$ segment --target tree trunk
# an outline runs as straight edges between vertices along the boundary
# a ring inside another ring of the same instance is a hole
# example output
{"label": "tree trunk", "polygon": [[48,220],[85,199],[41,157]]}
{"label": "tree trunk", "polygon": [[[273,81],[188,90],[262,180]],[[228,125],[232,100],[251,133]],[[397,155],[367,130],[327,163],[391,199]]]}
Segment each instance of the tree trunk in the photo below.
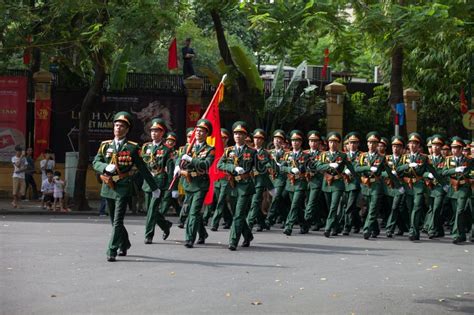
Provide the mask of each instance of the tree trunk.
{"label": "tree trunk", "polygon": [[74,209],[80,211],[90,210],[86,197],[86,183],[87,171],[89,163],[89,141],[88,134],[90,115],[95,104],[98,100],[106,77],[105,66],[105,62],[102,50],[97,51],[99,52],[93,54],[92,58],[94,62],[94,67],[95,73],[93,82],[88,91],[82,103],[79,120],[79,134],[78,147],[79,155],[75,178],[74,195]]}
{"label": "tree trunk", "polygon": [[237,85],[237,89],[232,89],[233,93],[232,98],[237,100],[241,119],[249,123],[251,128],[255,127],[257,117],[251,107],[246,100],[250,98],[250,91],[245,78],[238,70],[232,59],[231,53],[226,39],[219,13],[216,9],[212,9],[210,12],[213,22],[219,49],[222,58],[225,64],[230,67],[238,74],[236,77]]}
{"label": "tree trunk", "polygon": [[[390,89],[389,104],[395,114],[395,108],[397,103],[403,103],[403,82],[402,78],[403,66],[403,48],[400,46],[395,46],[391,53],[391,66]],[[400,135],[406,136],[406,122],[400,130]]]}

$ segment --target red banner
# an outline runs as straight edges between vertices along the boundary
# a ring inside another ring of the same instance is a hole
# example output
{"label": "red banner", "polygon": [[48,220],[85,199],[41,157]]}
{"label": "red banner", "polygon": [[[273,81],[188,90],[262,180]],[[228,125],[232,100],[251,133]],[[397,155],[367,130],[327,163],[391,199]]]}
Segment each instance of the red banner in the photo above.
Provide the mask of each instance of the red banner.
{"label": "red banner", "polygon": [[25,145],[26,125],[27,86],[27,77],[0,76],[0,161],[10,161],[15,152],[14,149],[16,145]]}
{"label": "red banner", "polygon": [[178,68],[178,61],[177,46],[177,42],[176,38],[174,38],[171,43],[168,50],[168,68],[170,71]]}
{"label": "red banner", "polygon": [[34,157],[35,159],[41,154],[49,147],[50,141],[50,130],[51,108],[51,100],[38,100],[38,98],[35,102],[35,120],[34,143]]}
{"label": "red banner", "polygon": [[190,104],[186,105],[186,128],[192,127],[196,127],[195,126],[197,122],[201,117],[201,105],[197,104]]}

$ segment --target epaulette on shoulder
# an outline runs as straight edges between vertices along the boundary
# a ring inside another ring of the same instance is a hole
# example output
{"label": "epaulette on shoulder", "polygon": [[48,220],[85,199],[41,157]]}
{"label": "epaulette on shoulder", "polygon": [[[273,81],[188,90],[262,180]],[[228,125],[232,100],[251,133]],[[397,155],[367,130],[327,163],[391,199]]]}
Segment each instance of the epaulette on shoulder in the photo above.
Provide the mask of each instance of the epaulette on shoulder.
{"label": "epaulette on shoulder", "polygon": [[104,140],[106,141],[102,141],[101,144],[102,145],[109,144],[113,142],[113,140]]}
{"label": "epaulette on shoulder", "polygon": [[138,145],[138,143],[133,141],[127,140],[127,143],[129,143],[136,146]]}

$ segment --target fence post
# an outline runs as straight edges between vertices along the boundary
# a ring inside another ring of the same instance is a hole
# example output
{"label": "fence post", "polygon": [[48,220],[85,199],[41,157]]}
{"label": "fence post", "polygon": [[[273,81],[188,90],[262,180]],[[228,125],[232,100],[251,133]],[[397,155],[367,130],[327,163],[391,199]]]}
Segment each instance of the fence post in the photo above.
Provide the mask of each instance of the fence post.
{"label": "fence post", "polygon": [[325,86],[326,96],[327,122],[327,132],[332,131],[338,131],[342,136],[343,130],[343,114],[344,94],[346,91],[346,86],[338,82],[334,82]]}

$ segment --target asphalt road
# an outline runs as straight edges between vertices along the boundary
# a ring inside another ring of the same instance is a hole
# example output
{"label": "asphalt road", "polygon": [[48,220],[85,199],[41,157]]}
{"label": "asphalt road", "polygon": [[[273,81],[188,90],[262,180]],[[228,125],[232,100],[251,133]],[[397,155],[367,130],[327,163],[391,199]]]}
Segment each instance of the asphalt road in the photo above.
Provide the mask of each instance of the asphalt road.
{"label": "asphalt road", "polygon": [[227,249],[228,230],[211,231],[207,244],[188,249],[183,246],[184,231],[173,226],[169,240],[163,241],[157,236],[152,245],[143,245],[144,217],[126,217],[126,223],[132,244],[128,257],[119,257],[116,263],[106,263],[105,251],[111,228],[107,217],[6,215],[0,218],[0,314],[163,314],[167,313],[190,314],[239,314],[262,313],[309,314],[474,314],[474,244],[453,245],[449,238],[412,243],[405,237],[390,239],[363,240],[361,234],[327,239],[319,232],[303,235],[285,236],[280,229],[255,234],[255,239],[250,248],[240,248],[234,253]]}

